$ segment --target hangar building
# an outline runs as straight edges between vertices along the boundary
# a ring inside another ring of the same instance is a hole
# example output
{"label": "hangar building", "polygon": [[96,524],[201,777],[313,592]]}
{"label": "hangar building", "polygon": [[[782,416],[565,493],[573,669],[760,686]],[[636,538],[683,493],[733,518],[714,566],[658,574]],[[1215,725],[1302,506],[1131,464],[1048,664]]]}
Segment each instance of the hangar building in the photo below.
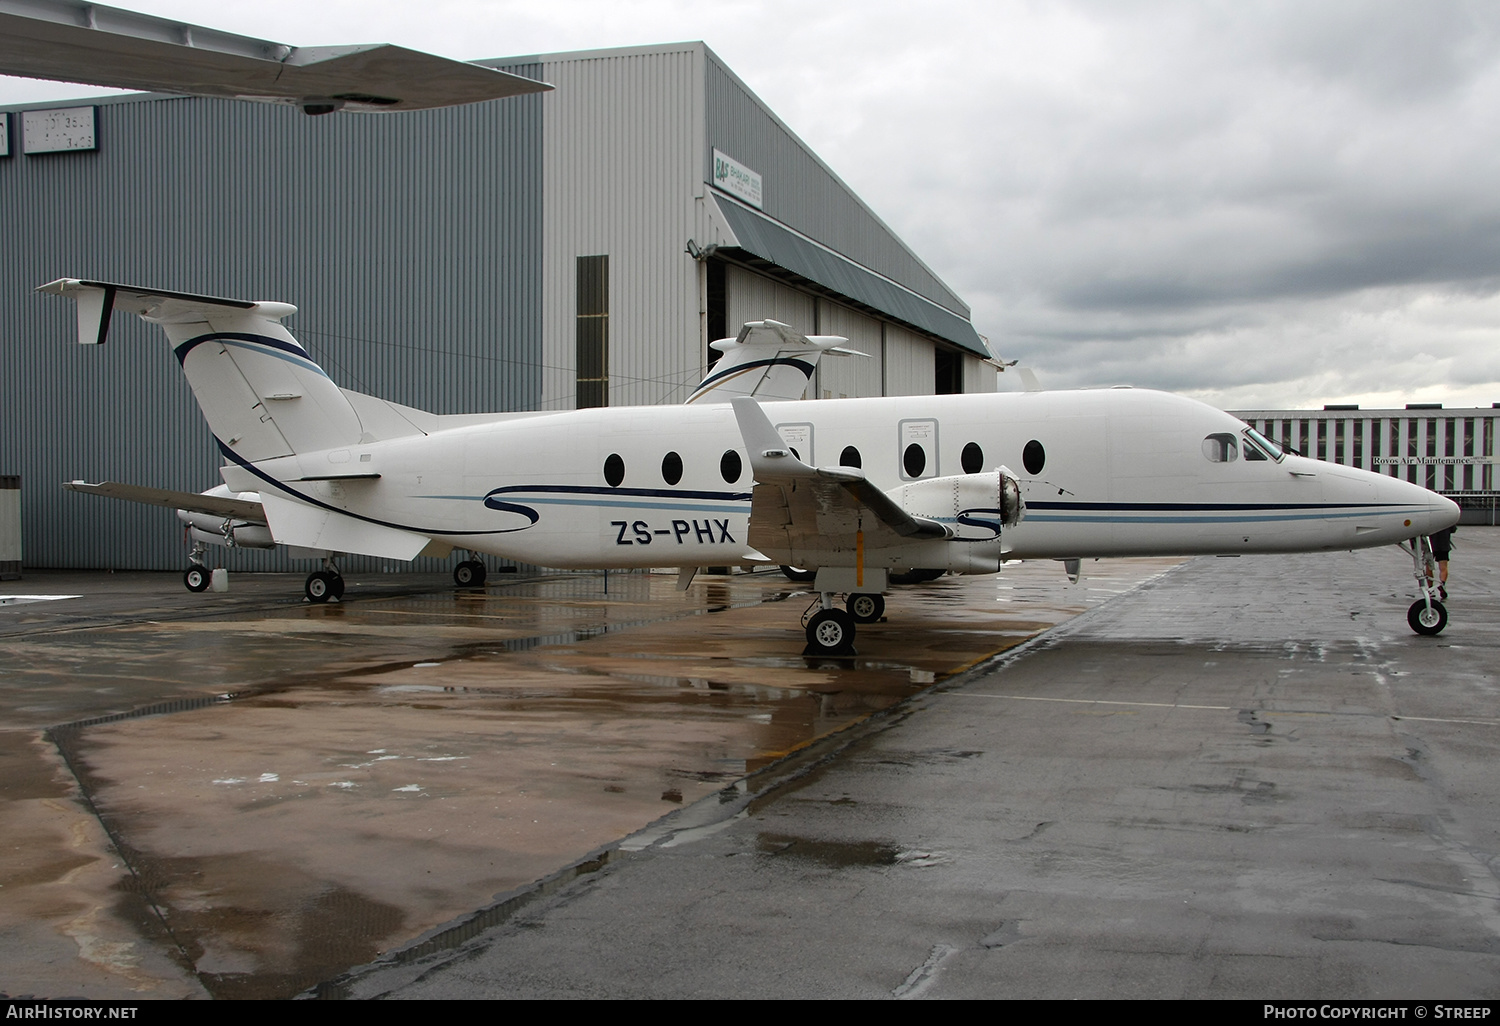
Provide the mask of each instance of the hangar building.
{"label": "hangar building", "polygon": [[[121,316],[106,347],[75,346],[71,304],[32,293],[35,285],[67,276],[298,305],[287,325],[340,385],[439,413],[681,402],[707,370],[711,340],[736,334],[743,321],[772,317],[808,333],[845,335],[867,358],[825,358],[808,392],[814,398],[995,390],[995,365],[966,305],[702,42],[495,60],[493,66],[555,84],[555,91],[453,109],[394,114],[311,117],[281,106],[148,94],[1,109],[0,221],[10,236],[0,253],[0,377],[8,386],[0,410],[0,473],[21,475],[26,566],[178,569],[186,554],[167,512],[61,491],[63,479],[114,480],[196,492],[220,483],[210,437],[159,331]],[[236,569],[288,569],[281,554],[240,551],[227,564]],[[372,569],[376,561],[347,560],[346,569]]]}

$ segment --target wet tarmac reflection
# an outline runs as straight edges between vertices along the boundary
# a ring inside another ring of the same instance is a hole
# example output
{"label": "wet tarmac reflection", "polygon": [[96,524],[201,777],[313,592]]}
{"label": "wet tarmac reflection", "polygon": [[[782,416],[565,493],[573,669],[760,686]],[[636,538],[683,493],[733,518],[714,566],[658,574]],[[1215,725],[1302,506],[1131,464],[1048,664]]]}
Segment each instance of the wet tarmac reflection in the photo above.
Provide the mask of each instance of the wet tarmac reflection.
{"label": "wet tarmac reflection", "polygon": [[[887,620],[861,629],[857,659],[805,660],[798,618],[811,597],[776,574],[700,578],[683,594],[668,575],[599,575],[493,578],[486,590],[454,593],[438,579],[354,580],[344,603],[313,607],[293,600],[291,577],[238,575],[229,595],[186,596],[169,575],[67,575],[23,581],[24,591],[64,590],[83,597],[0,610],[0,837],[0,949],[11,995],[283,997],[295,994],[619,841],[666,814],[1175,565],[1175,561],[1119,561],[1072,586],[1054,563],[1010,567],[1000,578],[948,578],[890,595]],[[821,853],[791,839],[766,839],[791,859],[899,858],[901,853]]]}

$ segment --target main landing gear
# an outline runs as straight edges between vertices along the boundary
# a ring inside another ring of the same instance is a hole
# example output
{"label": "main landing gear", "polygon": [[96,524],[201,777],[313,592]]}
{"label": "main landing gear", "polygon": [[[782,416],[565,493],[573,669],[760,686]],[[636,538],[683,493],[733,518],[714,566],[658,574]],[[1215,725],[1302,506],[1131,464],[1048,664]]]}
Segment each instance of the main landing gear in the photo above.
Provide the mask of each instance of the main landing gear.
{"label": "main landing gear", "polygon": [[882,594],[858,593],[847,596],[844,609],[837,608],[832,593],[820,593],[819,597],[808,609],[803,618],[807,639],[806,656],[851,656],[855,654],[853,645],[857,625],[878,622],[884,614],[885,602]]}
{"label": "main landing gear", "polygon": [[201,593],[207,590],[211,583],[211,571],[203,562],[206,546],[201,542],[194,542],[190,554],[190,564],[183,576],[184,587],[192,593]]}
{"label": "main landing gear", "polygon": [[470,558],[457,564],[452,572],[455,585],[460,588],[480,588],[484,586],[487,574],[485,564],[477,559]]}
{"label": "main landing gear", "polygon": [[325,558],[322,569],[309,574],[305,582],[304,592],[309,602],[316,604],[326,603],[331,600],[341,600],[345,589],[344,579],[331,558]]}
{"label": "main landing gear", "polygon": [[211,572],[209,568],[197,562],[193,562],[185,572],[183,576],[184,585],[190,592],[201,593],[209,588],[211,581]]}
{"label": "main landing gear", "polygon": [[1412,540],[1410,551],[1413,559],[1414,573],[1421,596],[1408,610],[1408,623],[1412,630],[1421,635],[1434,636],[1442,632],[1449,618],[1446,609],[1438,597],[1439,588],[1436,582],[1436,562],[1433,556],[1430,540],[1427,536],[1421,536]]}

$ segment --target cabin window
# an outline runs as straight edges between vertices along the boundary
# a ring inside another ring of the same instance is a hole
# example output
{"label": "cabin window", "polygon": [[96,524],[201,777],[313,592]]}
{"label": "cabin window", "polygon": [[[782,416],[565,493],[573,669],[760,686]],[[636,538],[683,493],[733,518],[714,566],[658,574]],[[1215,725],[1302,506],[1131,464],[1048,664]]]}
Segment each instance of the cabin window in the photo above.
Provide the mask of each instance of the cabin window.
{"label": "cabin window", "polygon": [[720,472],[724,482],[732,484],[738,481],[742,473],[742,461],[740,455],[734,450],[727,450],[720,459]]}
{"label": "cabin window", "polygon": [[618,487],[623,481],[625,473],[625,467],[622,457],[617,454],[611,454],[605,460],[603,469],[605,481],[612,487]]}
{"label": "cabin window", "polygon": [[681,456],[675,452],[668,452],[663,458],[661,466],[662,477],[667,485],[675,485],[679,483],[683,474],[683,464]]}
{"label": "cabin window", "polygon": [[926,467],[927,460],[925,451],[920,444],[913,442],[906,447],[903,456],[903,466],[908,477],[913,478],[921,477]]}
{"label": "cabin window", "polygon": [[967,474],[976,474],[982,471],[984,463],[983,449],[975,442],[971,441],[964,446],[961,455],[961,464],[963,471]]}
{"label": "cabin window", "polygon": [[1023,465],[1028,474],[1034,476],[1040,474],[1045,465],[1046,456],[1043,444],[1034,439],[1025,444],[1022,455]]}
{"label": "cabin window", "polygon": [[862,460],[860,452],[853,446],[846,446],[842,451],[840,455],[839,462],[840,466],[855,468],[862,468]]}
{"label": "cabin window", "polygon": [[1202,450],[1205,456],[1210,462],[1221,463],[1234,462],[1238,457],[1238,449],[1234,436],[1227,433],[1214,433],[1205,437],[1202,444]]}
{"label": "cabin window", "polygon": [[939,475],[939,425],[935,419],[902,419],[898,426],[902,476],[908,480]]}

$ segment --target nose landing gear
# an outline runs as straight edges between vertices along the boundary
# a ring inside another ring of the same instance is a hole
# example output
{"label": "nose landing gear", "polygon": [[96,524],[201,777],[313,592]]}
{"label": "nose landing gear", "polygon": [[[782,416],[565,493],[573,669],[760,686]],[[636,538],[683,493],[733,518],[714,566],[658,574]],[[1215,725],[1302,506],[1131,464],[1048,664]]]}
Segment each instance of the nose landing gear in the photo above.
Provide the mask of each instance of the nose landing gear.
{"label": "nose landing gear", "polygon": [[1439,586],[1435,583],[1436,565],[1430,540],[1427,536],[1420,536],[1412,540],[1410,552],[1413,558],[1414,572],[1418,588],[1422,596],[1410,606],[1407,617],[1409,625],[1413,631],[1421,635],[1434,636],[1442,632],[1447,623],[1448,615],[1445,607],[1439,599]]}

